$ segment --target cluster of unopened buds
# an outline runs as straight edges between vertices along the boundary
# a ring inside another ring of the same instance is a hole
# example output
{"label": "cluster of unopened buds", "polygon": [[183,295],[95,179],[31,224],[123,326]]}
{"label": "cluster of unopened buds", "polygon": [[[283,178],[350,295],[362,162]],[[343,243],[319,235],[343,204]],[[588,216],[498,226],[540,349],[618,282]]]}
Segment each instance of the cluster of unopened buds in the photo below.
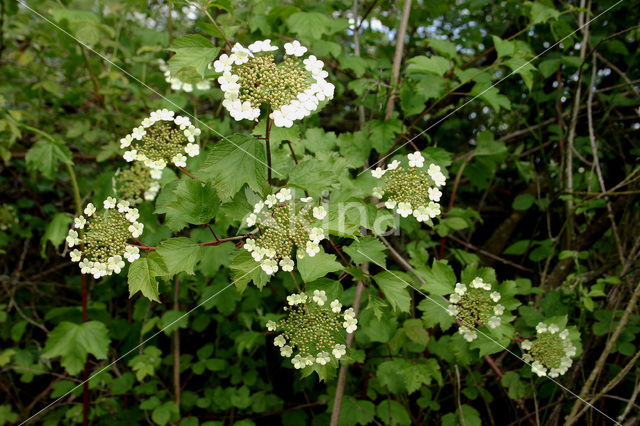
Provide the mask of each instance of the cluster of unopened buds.
{"label": "cluster of unopened buds", "polygon": [[523,340],[520,345],[523,352],[523,360],[531,365],[532,372],[540,376],[548,376],[554,378],[566,373],[572,364],[572,359],[576,354],[576,348],[571,342],[569,338],[569,332],[567,329],[561,330],[559,326],[555,324],[547,324],[540,322],[536,327],[536,336],[535,340]]}
{"label": "cluster of unopened buds", "polygon": [[336,298],[328,304],[325,290],[314,290],[313,295],[310,297],[303,293],[293,294],[287,297],[288,308],[284,309],[288,311],[287,317],[280,322],[268,321],[266,325],[268,330],[274,332],[281,332],[274,340],[274,345],[280,348],[280,352],[283,357],[290,358],[296,350],[297,352],[291,360],[294,368],[301,369],[315,364],[325,365],[341,358],[346,354],[346,346],[340,334],[342,329],[351,334],[357,329],[357,321],[353,308],[348,308],[343,312],[341,303]]}
{"label": "cluster of unopened buds", "polygon": [[183,91],[189,93],[194,91],[194,89],[203,91],[211,89],[211,81],[208,79],[198,79],[197,81],[189,83],[183,81],[177,77],[173,76],[170,71],[168,66],[163,59],[158,59],[158,64],[160,69],[164,74],[166,82],[170,84],[171,89],[175,91]]}
{"label": "cluster of unopened buds", "polygon": [[157,195],[160,189],[160,185],[158,181],[158,170],[154,169],[150,169],[140,162],[134,162],[130,168],[123,170],[117,172],[115,176],[115,191],[120,199],[126,200],[132,205],[138,204],[144,200],[149,201],[153,201]]}
{"label": "cluster of unopened buds", "polygon": [[323,68],[325,63],[310,54],[305,60],[299,59],[308,51],[298,40],[284,44],[285,54],[282,62],[276,65],[274,52],[280,48],[271,44],[271,39],[253,42],[246,48],[237,42],[233,47],[230,54],[222,54],[213,64],[214,71],[223,74],[217,79],[224,94],[223,105],[235,120],[257,120],[261,113],[260,106],[267,103],[271,111],[269,115],[276,127],[292,127],[294,120],[299,120],[309,115],[318,108],[319,102],[332,99],[335,91],[334,85],[326,81],[328,74]]}
{"label": "cluster of unopened buds", "polygon": [[143,233],[144,225],[137,221],[139,214],[138,209],[130,207],[129,202],[123,200],[119,201],[112,197],[108,197],[103,203],[104,211],[100,214],[96,214],[96,208],[91,202],[86,206],[83,214],[74,219],[74,223],[66,238],[67,245],[73,249],[70,253],[71,261],[78,262],[82,274],[92,274],[96,279],[105,276],[119,273],[125,265],[123,258],[132,262],[140,257],[138,248],[127,243],[129,239],[138,237]]}
{"label": "cluster of unopened buds", "polygon": [[418,150],[414,153],[408,154],[408,168],[403,165],[396,159],[388,165],[386,169],[379,167],[371,171],[374,177],[383,181],[383,185],[374,188],[373,195],[378,198],[386,197],[385,207],[405,217],[412,215],[420,222],[427,222],[441,214],[440,200],[442,195],[440,188],[446,184],[446,178],[438,165],[432,164],[425,168],[425,159]]}
{"label": "cluster of unopened buds", "polygon": [[[187,156],[193,157],[199,154],[200,148],[195,138],[200,135],[201,130],[192,125],[189,117],[176,116],[174,112],[166,109],[160,109],[153,112],[141,122],[141,126],[134,128],[132,132],[120,140],[120,149],[128,149],[123,156],[127,162],[138,161],[142,162],[148,167],[160,171],[166,167],[169,162],[178,167],[186,167]],[[155,173],[154,178],[160,177]]]}
{"label": "cluster of unopened buds", "polygon": [[461,283],[457,283],[454,290],[454,293],[449,296],[449,305],[446,310],[451,316],[455,316],[459,322],[459,332],[467,341],[471,342],[477,338],[477,333],[475,329],[478,324],[485,325],[491,328],[495,328],[501,325],[505,307],[499,303],[502,295],[497,291],[492,291],[492,285],[486,282],[480,277],[475,277],[468,286]]}
{"label": "cluster of unopened buds", "polygon": [[312,257],[321,251],[319,243],[326,238],[323,229],[314,225],[314,223],[325,218],[328,213],[323,206],[313,206],[311,197],[301,198],[301,207],[297,208],[291,188],[282,188],[275,194],[268,195],[266,199],[255,204],[253,213],[249,214],[245,220],[248,227],[258,226],[259,234],[255,239],[249,238],[245,241],[244,248],[251,253],[255,261],[259,262],[263,271],[270,275],[275,274],[281,267],[283,271],[292,271],[295,265],[292,254],[294,247],[297,248],[297,257],[301,258],[307,255]]}

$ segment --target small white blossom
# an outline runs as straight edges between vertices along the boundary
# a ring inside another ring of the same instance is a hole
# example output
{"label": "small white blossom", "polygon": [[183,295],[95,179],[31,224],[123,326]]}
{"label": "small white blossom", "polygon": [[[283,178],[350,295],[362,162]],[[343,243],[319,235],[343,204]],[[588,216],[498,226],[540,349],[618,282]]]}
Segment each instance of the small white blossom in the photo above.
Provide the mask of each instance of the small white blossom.
{"label": "small white blossom", "polygon": [[317,303],[319,306],[323,306],[325,303],[327,299],[326,292],[323,290],[314,290],[313,297],[313,301]]}
{"label": "small white blossom", "polygon": [[72,262],[80,262],[82,254],[78,249],[75,249],[70,252],[70,255]]}
{"label": "small white blossom", "polygon": [[84,210],[84,214],[88,216],[88,217],[92,216],[95,212],[96,210],[95,206],[91,203],[87,204],[87,205]]}
{"label": "small white blossom", "polygon": [[287,55],[293,55],[299,57],[303,55],[307,52],[308,49],[300,44],[300,42],[296,40],[293,40],[295,41],[289,43],[285,43],[284,47]]}
{"label": "small white blossom", "polygon": [[80,216],[74,219],[74,227],[78,229],[83,229],[86,223],[86,218],[85,220],[84,216]]}
{"label": "small white blossom", "polygon": [[327,212],[324,207],[320,206],[313,208],[313,215],[316,219],[321,220],[325,218],[327,214]]}
{"label": "small white blossom", "polygon": [[338,359],[339,359],[346,354],[346,346],[342,344],[336,344],[333,349],[332,352],[334,356]]}
{"label": "small white blossom", "polygon": [[424,163],[424,158],[419,151],[414,152],[416,153],[408,154],[409,164],[410,167],[417,167],[422,168]]}
{"label": "small white blossom", "polygon": [[316,359],[316,363],[323,365],[327,364],[331,359],[329,353],[325,352],[321,352],[317,354]]}
{"label": "small white blossom", "polygon": [[277,325],[274,321],[270,320],[266,322],[266,327],[268,331],[274,331],[277,329]]}
{"label": "small white blossom", "polygon": [[280,352],[281,356],[286,357],[291,357],[293,351],[292,347],[288,345],[284,345],[284,346],[280,348]]}
{"label": "small white blossom", "polygon": [[386,172],[386,170],[379,167],[378,166],[375,170],[371,170],[373,177],[380,179]]}
{"label": "small white blossom", "polygon": [[342,304],[336,299],[332,301],[330,305],[332,312],[337,313],[341,312]]}
{"label": "small white blossom", "polygon": [[286,343],[286,341],[283,335],[278,335],[274,340],[274,345],[278,347],[283,347]]}
{"label": "small white blossom", "polygon": [[131,263],[140,258],[139,249],[138,247],[131,246],[127,246],[125,249],[124,257]]}
{"label": "small white blossom", "polygon": [[112,197],[107,197],[103,202],[104,208],[107,209],[112,209],[116,207],[116,199]]}
{"label": "small white blossom", "polygon": [[293,271],[294,266],[294,262],[292,259],[288,258],[284,258],[280,260],[279,264],[283,271],[288,272]]}

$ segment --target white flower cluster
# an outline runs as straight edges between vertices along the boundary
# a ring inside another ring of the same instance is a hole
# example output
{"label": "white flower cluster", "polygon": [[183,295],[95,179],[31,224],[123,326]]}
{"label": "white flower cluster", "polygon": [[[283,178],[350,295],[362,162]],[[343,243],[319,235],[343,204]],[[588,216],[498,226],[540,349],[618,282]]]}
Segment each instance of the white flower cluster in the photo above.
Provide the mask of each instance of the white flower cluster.
{"label": "white flower cluster", "polygon": [[412,215],[420,222],[427,222],[441,214],[441,207],[439,203],[442,195],[440,188],[446,184],[446,178],[438,165],[430,164],[428,169],[424,170],[424,158],[420,152],[408,153],[408,169],[401,165],[400,161],[395,160],[384,169],[379,167],[371,171],[373,176],[384,181],[384,185],[374,188],[373,195],[378,198],[386,196],[385,207],[405,217]]}
{"label": "white flower cluster", "polygon": [[[160,109],[153,112],[141,122],[141,126],[134,128],[132,132],[120,140],[120,149],[132,148],[124,153],[123,157],[127,162],[142,161],[148,167],[160,171],[166,167],[169,161],[178,167],[185,167],[187,158],[184,154],[193,157],[199,154],[200,148],[194,137],[201,135],[201,130],[192,125],[189,117],[176,116],[174,111],[166,109]],[[164,123],[159,129],[152,128],[157,123]],[[155,174],[153,178],[159,178],[159,174]]]}
{"label": "white flower cluster", "polygon": [[455,316],[459,321],[459,332],[469,343],[478,337],[475,328],[477,324],[481,324],[486,325],[490,328],[496,328],[501,325],[505,307],[498,303],[502,297],[498,291],[492,291],[492,285],[486,282],[480,277],[475,277],[468,286],[461,283],[457,283],[454,290],[454,293],[449,296],[449,305],[446,310],[451,316]]}
{"label": "white flower cluster", "polygon": [[311,207],[312,197],[301,199],[303,206],[298,210],[295,206],[291,189],[282,188],[275,194],[268,195],[266,199],[255,204],[253,212],[246,217],[246,224],[250,227],[260,225],[261,235],[255,239],[249,238],[245,241],[244,248],[251,253],[254,260],[260,263],[263,271],[270,275],[275,274],[280,268],[287,272],[292,271],[295,265],[292,255],[294,246],[298,248],[297,257],[301,258],[307,255],[312,257],[320,252],[320,243],[325,237],[323,229],[312,225],[314,221],[324,219],[328,213],[323,206]]}
{"label": "white flower cluster", "polygon": [[547,375],[552,378],[557,377],[566,373],[572,364],[572,359],[576,354],[576,348],[571,342],[569,338],[569,331],[565,329],[561,331],[559,326],[555,324],[548,325],[540,321],[536,327],[536,338],[534,341],[528,340],[524,340],[520,345],[523,352],[523,360],[531,364],[532,372],[542,377]]}
{"label": "white flower cluster", "polygon": [[346,354],[346,345],[336,341],[336,335],[342,328],[348,333],[353,333],[357,328],[357,320],[352,308],[346,309],[343,313],[341,304],[336,298],[326,307],[327,298],[325,290],[314,290],[312,298],[303,293],[289,295],[287,299],[289,316],[280,322],[268,321],[266,326],[269,331],[283,331],[274,340],[274,345],[280,348],[281,356],[291,358],[295,349],[299,351],[291,360],[295,369],[302,369],[313,364],[326,365],[332,361],[332,357],[338,360]]}
{"label": "white flower cluster", "polygon": [[246,48],[237,42],[229,55],[223,53],[213,64],[215,71],[223,74],[217,79],[224,94],[223,105],[235,120],[257,120],[261,113],[260,106],[264,103],[270,104],[272,110],[269,116],[277,127],[291,127],[294,121],[306,117],[318,108],[319,102],[333,98],[335,86],[325,80],[329,74],[323,69],[324,63],[312,55],[300,62],[299,58],[307,52],[307,48],[303,46],[297,40],[284,44],[285,52],[284,61],[276,67],[273,53],[279,47],[271,45],[271,39],[253,42]]}
{"label": "white flower cluster", "polygon": [[180,79],[172,75],[166,62],[162,59],[158,59],[158,63],[160,70],[164,73],[165,81],[171,85],[171,89],[175,91],[183,91],[188,93],[193,92],[194,88],[202,91],[211,89],[211,81],[208,79],[200,79],[194,83],[190,83],[184,82]]}
{"label": "white flower cluster", "polygon": [[[105,211],[102,215],[96,215],[96,208],[91,202],[84,208],[84,214],[74,219],[74,225],[68,232],[66,243],[70,248],[77,247],[70,252],[72,262],[78,262],[82,274],[91,274],[97,279],[101,277],[119,273],[125,265],[123,258],[132,262],[140,257],[138,248],[127,244],[128,238],[136,238],[142,234],[145,225],[137,221],[139,214],[138,210],[130,207],[127,201],[118,201],[112,197],[108,197],[103,203]],[[83,233],[82,237],[78,230]]]}

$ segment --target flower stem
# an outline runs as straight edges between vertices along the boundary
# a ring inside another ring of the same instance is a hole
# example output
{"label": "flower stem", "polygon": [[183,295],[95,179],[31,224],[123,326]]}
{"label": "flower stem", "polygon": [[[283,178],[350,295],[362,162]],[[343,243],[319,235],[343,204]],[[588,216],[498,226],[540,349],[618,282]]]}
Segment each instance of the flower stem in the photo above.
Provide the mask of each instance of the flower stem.
{"label": "flower stem", "polygon": [[270,137],[271,121],[269,117],[270,113],[270,105],[267,108],[267,116],[265,138],[264,138],[266,145],[267,160],[268,174],[268,182],[271,187],[272,181],[272,169],[271,164],[270,141]]}
{"label": "flower stem", "polygon": [[213,24],[221,35],[230,50],[232,47],[232,45],[225,35],[221,28],[220,27],[215,21],[208,11],[207,8],[202,8],[203,11]]}

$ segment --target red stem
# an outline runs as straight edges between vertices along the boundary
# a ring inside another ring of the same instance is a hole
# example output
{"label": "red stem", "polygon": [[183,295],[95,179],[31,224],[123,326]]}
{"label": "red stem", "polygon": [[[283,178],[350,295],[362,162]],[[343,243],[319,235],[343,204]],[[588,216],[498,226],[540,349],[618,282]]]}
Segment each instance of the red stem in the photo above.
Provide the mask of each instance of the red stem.
{"label": "red stem", "polygon": [[[88,358],[87,358],[84,365],[83,378],[84,381],[83,386],[83,426],[88,426],[89,406],[89,386],[88,382],[89,374],[89,369]],[[86,275],[81,273],[81,287],[82,319],[83,323],[88,321],[88,317],[87,300],[88,299],[87,288]]]}

